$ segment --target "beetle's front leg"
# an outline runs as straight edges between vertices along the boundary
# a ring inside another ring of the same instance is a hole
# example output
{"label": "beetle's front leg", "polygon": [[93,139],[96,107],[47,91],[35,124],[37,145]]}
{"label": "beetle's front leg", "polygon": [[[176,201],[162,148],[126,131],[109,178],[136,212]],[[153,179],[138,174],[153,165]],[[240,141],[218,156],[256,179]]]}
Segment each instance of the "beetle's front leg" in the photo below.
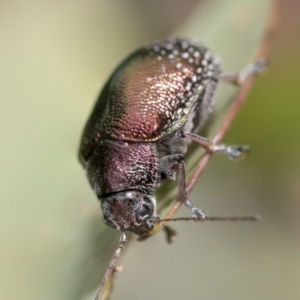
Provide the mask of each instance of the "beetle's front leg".
{"label": "beetle's front leg", "polygon": [[214,145],[213,142],[210,141],[205,138],[195,134],[191,133],[181,132],[182,137],[185,138],[189,138],[196,142],[204,148],[207,152],[214,153],[219,153],[227,155],[229,158],[235,160],[240,159],[244,157],[246,153],[250,151],[250,147],[246,145],[241,145],[229,146],[222,144],[218,145]]}
{"label": "beetle's front leg", "polygon": [[169,155],[162,158],[160,164],[160,169],[162,173],[163,173],[169,178],[174,180],[175,178],[176,170],[179,169],[180,176],[179,183],[179,198],[182,203],[189,209],[190,209],[192,216],[196,219],[201,221],[205,219],[205,215],[200,209],[196,208],[188,198],[187,196],[186,183],[186,170],[183,156],[180,154],[175,154],[173,155]]}

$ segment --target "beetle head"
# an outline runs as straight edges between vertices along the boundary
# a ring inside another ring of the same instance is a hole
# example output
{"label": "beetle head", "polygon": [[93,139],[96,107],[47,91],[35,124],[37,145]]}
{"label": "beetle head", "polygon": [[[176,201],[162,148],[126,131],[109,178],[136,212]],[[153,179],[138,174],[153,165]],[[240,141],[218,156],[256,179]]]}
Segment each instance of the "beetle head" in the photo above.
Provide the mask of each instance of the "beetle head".
{"label": "beetle head", "polygon": [[150,195],[145,194],[138,191],[122,191],[101,197],[101,208],[103,213],[104,221],[107,225],[117,229],[123,232],[126,231],[131,231],[141,236],[145,235],[152,230],[154,226],[153,222],[156,218],[154,215],[155,211],[156,201],[154,197]]}

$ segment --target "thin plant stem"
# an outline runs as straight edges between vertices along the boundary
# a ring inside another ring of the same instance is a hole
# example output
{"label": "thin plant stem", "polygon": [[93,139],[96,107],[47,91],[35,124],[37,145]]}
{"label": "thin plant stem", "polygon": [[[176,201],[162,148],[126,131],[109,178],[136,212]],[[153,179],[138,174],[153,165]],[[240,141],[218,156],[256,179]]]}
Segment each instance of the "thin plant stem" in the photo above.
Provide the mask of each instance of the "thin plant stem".
{"label": "thin plant stem", "polygon": [[[214,145],[219,144],[222,140],[232,124],[234,119],[241,108],[245,102],[254,81],[254,76],[248,78],[241,88],[234,102],[226,115],[224,120],[216,134],[213,140]],[[257,60],[267,57],[271,46],[271,42],[279,23],[281,8],[283,0],[276,0],[273,4],[272,10],[269,21],[260,46],[257,56]],[[190,178],[187,184],[187,193],[190,193],[201,176],[202,175],[212,156],[212,153],[206,152],[201,159],[198,164],[194,172]],[[178,198],[168,213],[166,217],[168,219],[174,218],[175,215],[181,207],[182,203]]]}

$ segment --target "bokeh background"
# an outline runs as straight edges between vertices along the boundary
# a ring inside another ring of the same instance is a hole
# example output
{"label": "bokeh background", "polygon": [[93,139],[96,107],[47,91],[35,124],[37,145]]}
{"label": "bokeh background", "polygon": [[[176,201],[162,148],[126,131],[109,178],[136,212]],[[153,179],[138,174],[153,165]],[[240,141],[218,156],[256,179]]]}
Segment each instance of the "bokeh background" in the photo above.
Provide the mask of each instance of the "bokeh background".
{"label": "bokeh background", "polygon": [[[0,5],[0,166],[0,239],[0,299],[49,300],[92,299],[103,272],[118,240],[119,233],[102,225],[99,204],[89,186],[76,156],[81,131],[102,85],[115,67],[129,52],[141,45],[178,32],[189,36],[188,28],[197,28],[197,22],[187,26],[198,10],[205,15],[206,4],[195,0],[115,1],[1,0]],[[243,162],[234,163],[221,156],[215,155],[190,198],[209,215],[240,215],[258,213],[264,218],[260,223],[177,223],[173,226],[178,232],[178,237],[172,245],[166,245],[162,233],[142,243],[131,242],[121,262],[125,270],[118,275],[112,299],[288,299],[295,300],[300,298],[300,161],[299,157],[300,141],[299,127],[300,103],[299,73],[300,69],[300,3],[296,0],[285,0],[281,9],[282,20],[273,44],[269,70],[255,80],[255,86],[225,139],[226,143],[248,143],[253,151]],[[247,14],[243,14],[243,0],[212,1],[221,7],[235,5],[240,19],[247,23]],[[239,46],[231,39],[225,52],[219,53],[225,63],[232,57],[243,57],[243,53],[236,52]],[[207,29],[216,28],[225,11],[219,8],[218,13],[206,21]],[[202,41],[202,35],[198,37],[194,30],[193,37]],[[245,35],[244,44],[252,40]],[[187,215],[183,208],[179,215]],[[230,36],[230,25],[226,30]]]}

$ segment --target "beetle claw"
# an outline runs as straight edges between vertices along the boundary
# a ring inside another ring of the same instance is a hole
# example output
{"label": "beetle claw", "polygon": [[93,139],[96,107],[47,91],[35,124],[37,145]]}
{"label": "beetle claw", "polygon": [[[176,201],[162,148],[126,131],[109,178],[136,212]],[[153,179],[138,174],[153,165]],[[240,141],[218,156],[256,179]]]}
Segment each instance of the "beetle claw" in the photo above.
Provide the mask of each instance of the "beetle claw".
{"label": "beetle claw", "polygon": [[214,151],[220,153],[227,154],[230,159],[235,160],[243,159],[244,158],[246,153],[250,152],[250,147],[246,145],[229,146],[223,145],[218,145],[214,147]]}
{"label": "beetle claw", "polygon": [[204,221],[206,216],[205,215],[203,211],[195,207],[194,207],[191,209],[192,213],[192,217],[195,218],[195,222],[200,221]]}

